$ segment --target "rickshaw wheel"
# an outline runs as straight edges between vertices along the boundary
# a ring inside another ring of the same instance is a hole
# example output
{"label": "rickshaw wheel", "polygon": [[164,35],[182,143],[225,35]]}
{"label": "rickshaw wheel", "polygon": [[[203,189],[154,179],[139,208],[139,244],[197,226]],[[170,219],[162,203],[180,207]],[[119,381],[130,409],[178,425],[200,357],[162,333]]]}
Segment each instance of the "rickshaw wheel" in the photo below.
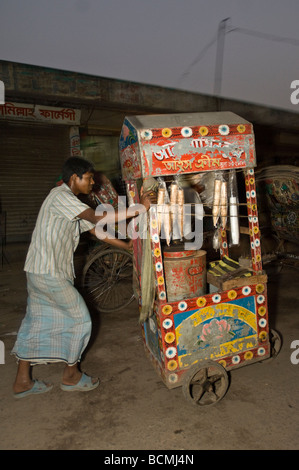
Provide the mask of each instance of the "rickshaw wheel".
{"label": "rickshaw wheel", "polygon": [[108,313],[121,310],[132,302],[134,298],[132,279],[133,271],[132,254],[125,250],[114,248],[101,247],[97,250],[92,252],[84,267],[82,275],[82,286],[88,302],[97,310],[101,312]]}
{"label": "rickshaw wheel", "polygon": [[210,406],[219,402],[225,395],[229,385],[228,375],[225,369],[219,364],[212,361],[194,365],[186,375],[182,388],[184,397],[190,402],[195,405],[202,406]]}

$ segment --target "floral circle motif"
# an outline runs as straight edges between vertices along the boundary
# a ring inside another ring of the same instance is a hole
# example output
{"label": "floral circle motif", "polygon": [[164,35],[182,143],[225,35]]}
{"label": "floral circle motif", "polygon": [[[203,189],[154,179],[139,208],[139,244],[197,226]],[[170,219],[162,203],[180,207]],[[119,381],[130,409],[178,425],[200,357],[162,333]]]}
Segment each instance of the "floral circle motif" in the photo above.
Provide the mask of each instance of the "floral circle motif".
{"label": "floral circle motif", "polygon": [[189,127],[184,127],[181,129],[181,133],[183,137],[190,137],[192,134],[193,133],[191,128]]}
{"label": "floral circle motif", "polygon": [[171,319],[169,318],[168,318],[164,320],[162,324],[165,329],[168,329],[172,327],[173,325],[173,323]]}
{"label": "floral circle motif", "polygon": [[199,134],[202,136],[204,136],[208,134],[208,128],[205,126],[201,126],[199,129]]}
{"label": "floral circle motif", "polygon": [[165,291],[161,291],[159,294],[160,301],[161,300],[165,300],[166,298],[166,292]]}
{"label": "floral circle motif", "polygon": [[230,130],[228,125],[223,125],[225,124],[221,125],[218,128],[218,132],[222,135],[228,135],[230,131]]}
{"label": "floral circle motif", "polygon": [[254,175],[254,170],[252,169],[250,169],[249,172],[250,175]]}
{"label": "floral circle motif", "polygon": [[261,260],[261,255],[257,254],[256,257],[256,262],[260,262]]}
{"label": "floral circle motif", "polygon": [[255,215],[253,218],[253,223],[257,223],[258,221],[258,219]]}
{"label": "floral circle motif", "polygon": [[165,305],[164,307],[163,305],[162,312],[165,315],[170,315],[172,312],[172,306],[170,305]]}
{"label": "floral circle motif", "polygon": [[212,301],[215,303],[219,303],[221,300],[221,295],[217,294],[216,294],[212,296]]}
{"label": "floral circle motif", "polygon": [[255,239],[255,246],[258,247],[260,246],[260,239],[256,238],[258,239]]}
{"label": "floral circle motif", "polygon": [[254,182],[254,178],[250,178],[249,181],[250,184],[253,185],[255,181]]}
{"label": "floral circle motif", "polygon": [[170,347],[166,349],[166,353],[165,353],[167,358],[170,359],[174,358],[176,355],[177,351],[175,347]]}
{"label": "floral circle motif", "polygon": [[253,189],[251,192],[251,197],[254,198],[256,197],[256,193]]}
{"label": "floral circle motif", "polygon": [[267,338],[267,332],[265,331],[261,331],[259,335],[259,339],[262,341],[265,341]]}
{"label": "floral circle motif", "polygon": [[161,252],[159,248],[156,248],[154,251],[154,253],[155,257],[159,257],[161,254]]}
{"label": "floral circle motif", "polygon": [[154,229],[157,228],[157,223],[156,219],[153,219],[151,222],[152,229],[153,227]]}
{"label": "floral circle motif", "polygon": [[259,356],[261,356],[265,355],[265,348],[261,347],[259,347],[257,352]]}
{"label": "floral circle motif", "polygon": [[163,276],[159,276],[157,280],[158,281],[158,285],[163,285],[164,283],[164,277]]}
{"label": "floral circle motif", "polygon": [[178,305],[178,309],[181,311],[182,311],[186,310],[187,306],[187,303],[185,301],[181,301]]}
{"label": "floral circle motif", "polygon": [[232,359],[232,363],[234,364],[238,364],[240,361],[240,356],[236,355],[237,356],[233,356]]}
{"label": "floral circle motif", "polygon": [[141,137],[145,140],[151,140],[152,138],[152,131],[150,129],[146,129],[146,130],[141,131]]}
{"label": "floral circle motif", "polygon": [[246,129],[245,125],[241,124],[237,126],[237,131],[240,133],[244,133]]}
{"label": "floral circle motif", "polygon": [[251,360],[253,358],[253,354],[252,351],[246,351],[244,355],[244,359],[247,360]]}
{"label": "floral circle motif", "polygon": [[206,304],[206,299],[203,297],[199,297],[196,301],[197,306],[200,307],[204,307]]}
{"label": "floral circle motif", "polygon": [[259,325],[261,328],[265,328],[267,324],[267,322],[265,318],[263,318],[259,320]]}
{"label": "floral circle motif", "polygon": [[256,225],[253,230],[254,234],[257,234],[259,231],[259,229]]}
{"label": "floral circle motif", "polygon": [[177,361],[173,360],[170,360],[167,365],[168,370],[172,371],[177,369],[178,366]]}
{"label": "floral circle motif", "polygon": [[223,248],[226,249],[227,247],[227,243],[225,240],[222,244]]}
{"label": "floral circle motif", "polygon": [[266,313],[266,308],[262,306],[258,308],[258,313],[260,316],[264,316]]}
{"label": "floral circle motif", "polygon": [[168,381],[171,383],[176,383],[178,381],[178,377],[177,374],[173,373],[174,374],[170,374],[168,378]]}
{"label": "floral circle motif", "polygon": [[262,295],[259,295],[257,298],[257,303],[260,304],[264,303],[265,299],[266,298]]}
{"label": "floral circle motif", "polygon": [[158,233],[157,235],[156,233],[152,235],[152,239],[154,243],[158,243],[159,242],[159,238]]}
{"label": "floral circle motif", "polygon": [[256,292],[259,294],[263,293],[265,288],[266,287],[262,284],[257,284],[256,287]]}
{"label": "floral circle motif", "polygon": [[257,209],[256,204],[252,204],[251,208],[253,212],[254,210],[254,213]]}
{"label": "floral circle motif", "polygon": [[234,290],[230,290],[228,293],[228,295],[229,299],[234,300],[237,296],[237,292]]}
{"label": "floral circle motif", "polygon": [[169,344],[173,343],[175,339],[175,334],[172,332],[168,332],[170,333],[166,333],[165,338],[165,342]]}
{"label": "floral circle motif", "polygon": [[242,294],[245,295],[249,295],[251,292],[251,288],[248,286],[244,286],[242,289]]}
{"label": "floral circle motif", "polygon": [[226,366],[226,361],[223,359],[219,361],[219,364],[223,367],[225,368]]}
{"label": "floral circle motif", "polygon": [[162,131],[162,136],[166,138],[171,137],[172,134],[172,130],[168,128],[164,128]]}
{"label": "floral circle motif", "polygon": [[163,263],[160,262],[156,263],[155,268],[156,266],[156,271],[159,272],[163,271],[162,270],[162,264]]}

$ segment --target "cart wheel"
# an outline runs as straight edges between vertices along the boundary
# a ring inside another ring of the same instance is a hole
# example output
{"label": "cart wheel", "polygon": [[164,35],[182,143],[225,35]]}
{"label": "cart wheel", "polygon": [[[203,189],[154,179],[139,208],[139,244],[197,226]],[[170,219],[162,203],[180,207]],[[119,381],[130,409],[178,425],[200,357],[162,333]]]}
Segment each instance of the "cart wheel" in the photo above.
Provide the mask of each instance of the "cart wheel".
{"label": "cart wheel", "polygon": [[84,266],[82,278],[82,286],[88,300],[98,311],[105,312],[114,312],[122,309],[131,303],[134,298],[132,278],[133,273],[132,254],[125,250],[114,248],[102,248],[92,253]]}
{"label": "cart wheel", "polygon": [[281,349],[282,344],[282,340],[280,335],[276,330],[272,329],[270,330],[270,334],[271,354],[271,358],[276,358],[279,353]]}
{"label": "cart wheel", "polygon": [[197,364],[190,369],[189,373],[186,374],[184,383],[182,388],[184,397],[190,402],[191,401],[194,405],[205,406],[213,405],[220,401],[224,397],[229,385],[228,375],[225,369],[220,364],[210,361],[212,362],[206,362],[202,364]]}

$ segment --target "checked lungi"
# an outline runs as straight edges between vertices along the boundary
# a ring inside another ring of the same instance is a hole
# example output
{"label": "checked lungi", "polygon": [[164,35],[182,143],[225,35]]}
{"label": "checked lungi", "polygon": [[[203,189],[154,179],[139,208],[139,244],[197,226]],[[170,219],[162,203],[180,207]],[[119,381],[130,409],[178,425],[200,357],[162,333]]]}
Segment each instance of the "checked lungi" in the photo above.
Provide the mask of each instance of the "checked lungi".
{"label": "checked lungi", "polygon": [[87,307],[82,297],[70,280],[43,274],[26,273],[28,294],[27,309],[26,314],[22,322],[15,345],[12,352],[18,359],[28,361],[32,364],[55,362],[64,362],[71,366],[80,361],[83,352],[87,345],[91,334],[91,318]]}

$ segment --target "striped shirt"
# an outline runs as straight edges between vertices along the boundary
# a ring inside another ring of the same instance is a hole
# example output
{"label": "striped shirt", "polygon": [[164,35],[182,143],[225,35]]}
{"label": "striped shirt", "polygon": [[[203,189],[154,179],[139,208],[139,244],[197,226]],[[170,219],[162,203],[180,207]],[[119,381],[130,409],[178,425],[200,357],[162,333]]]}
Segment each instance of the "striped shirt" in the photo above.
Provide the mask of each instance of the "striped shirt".
{"label": "striped shirt", "polygon": [[90,207],[83,203],[74,195],[69,186],[64,183],[62,185],[51,190],[51,191],[43,203],[39,212],[35,228],[33,232],[30,246],[26,258],[24,270],[36,274],[49,274],[55,277],[73,280],[75,276],[73,264],[73,254],[79,244],[80,233],[91,230],[95,225],[83,219],[78,218],[78,215]]}

